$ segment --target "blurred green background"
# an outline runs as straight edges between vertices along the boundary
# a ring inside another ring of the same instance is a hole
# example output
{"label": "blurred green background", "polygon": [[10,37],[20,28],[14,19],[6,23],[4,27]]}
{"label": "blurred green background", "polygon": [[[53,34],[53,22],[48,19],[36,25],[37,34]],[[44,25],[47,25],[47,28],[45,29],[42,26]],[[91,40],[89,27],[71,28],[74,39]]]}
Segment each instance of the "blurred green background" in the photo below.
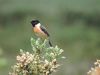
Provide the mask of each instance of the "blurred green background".
{"label": "blurred green background", "polygon": [[8,72],[11,71],[11,65],[14,65],[16,56],[19,52],[19,50],[20,48],[25,50],[27,51],[31,51],[30,39],[31,37],[35,37],[33,32],[32,31],[32,27],[30,23],[30,22],[32,19],[36,19],[40,20],[43,25],[47,28],[51,36],[51,40],[53,44],[53,45],[57,45],[65,51],[63,55],[67,57],[66,60],[61,60],[61,63],[64,64],[60,67],[58,72],[54,73],[54,75],[86,75],[87,72],[93,64],[94,61],[96,61],[96,59],[100,59],[100,0],[0,0],[0,75],[8,75]]}

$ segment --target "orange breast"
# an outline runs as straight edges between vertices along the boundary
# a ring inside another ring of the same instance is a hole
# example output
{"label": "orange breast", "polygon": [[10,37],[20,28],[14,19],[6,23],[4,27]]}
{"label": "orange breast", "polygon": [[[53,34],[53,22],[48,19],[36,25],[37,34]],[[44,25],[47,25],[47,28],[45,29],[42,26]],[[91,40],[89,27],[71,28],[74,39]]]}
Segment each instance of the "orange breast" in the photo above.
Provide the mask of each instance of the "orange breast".
{"label": "orange breast", "polygon": [[47,36],[43,31],[42,32],[40,28],[33,28],[33,30],[37,36],[43,38],[47,38]]}
{"label": "orange breast", "polygon": [[34,32],[36,33],[41,32],[39,28],[33,28]]}

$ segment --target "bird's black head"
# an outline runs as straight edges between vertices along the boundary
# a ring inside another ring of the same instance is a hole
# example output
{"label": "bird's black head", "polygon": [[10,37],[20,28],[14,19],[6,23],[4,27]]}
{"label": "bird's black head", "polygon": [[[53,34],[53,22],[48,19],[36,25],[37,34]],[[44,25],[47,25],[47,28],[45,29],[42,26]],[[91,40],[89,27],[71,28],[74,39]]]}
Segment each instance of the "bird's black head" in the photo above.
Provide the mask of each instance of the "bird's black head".
{"label": "bird's black head", "polygon": [[34,28],[36,24],[40,23],[39,20],[32,20],[31,23]]}

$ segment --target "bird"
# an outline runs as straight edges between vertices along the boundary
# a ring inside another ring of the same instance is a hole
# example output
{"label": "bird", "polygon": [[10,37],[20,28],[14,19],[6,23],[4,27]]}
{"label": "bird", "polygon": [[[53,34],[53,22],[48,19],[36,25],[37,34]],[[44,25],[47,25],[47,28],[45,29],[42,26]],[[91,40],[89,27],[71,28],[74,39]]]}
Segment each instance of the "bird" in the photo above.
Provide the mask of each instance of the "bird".
{"label": "bird", "polygon": [[49,44],[52,48],[52,44],[49,38],[50,36],[50,35],[47,31],[45,27],[42,25],[41,24],[39,20],[33,20],[31,21],[32,27],[33,32],[37,35],[36,36],[42,39],[49,39]]}

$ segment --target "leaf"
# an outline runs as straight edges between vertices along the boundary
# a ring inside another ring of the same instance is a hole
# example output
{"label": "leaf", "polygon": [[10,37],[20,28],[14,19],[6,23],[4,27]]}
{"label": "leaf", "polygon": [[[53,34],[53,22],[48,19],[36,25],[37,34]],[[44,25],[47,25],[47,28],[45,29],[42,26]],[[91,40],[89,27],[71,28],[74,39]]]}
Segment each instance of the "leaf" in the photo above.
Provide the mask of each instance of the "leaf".
{"label": "leaf", "polygon": [[31,36],[31,45],[34,46],[35,44],[35,38],[34,40]]}
{"label": "leaf", "polygon": [[41,41],[39,37],[35,42],[36,46],[39,46],[41,42],[39,41]]}

